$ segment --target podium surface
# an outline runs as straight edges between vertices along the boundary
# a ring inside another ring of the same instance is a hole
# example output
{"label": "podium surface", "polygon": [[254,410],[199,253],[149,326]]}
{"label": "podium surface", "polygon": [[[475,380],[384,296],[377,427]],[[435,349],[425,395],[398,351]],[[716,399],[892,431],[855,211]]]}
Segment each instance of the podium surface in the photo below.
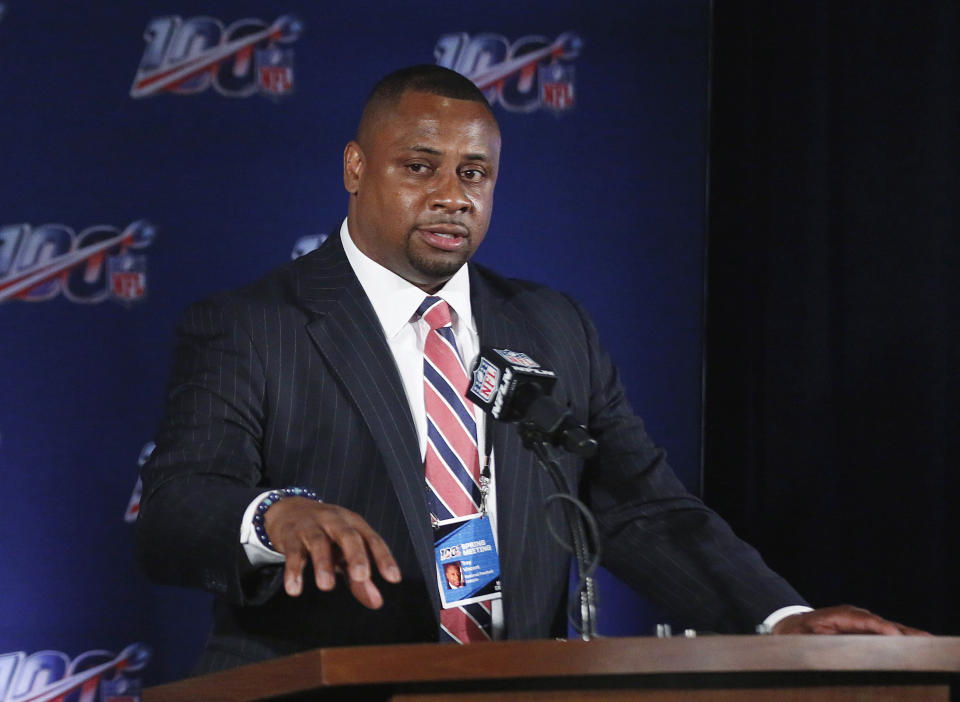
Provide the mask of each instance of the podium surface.
{"label": "podium surface", "polygon": [[142,702],[234,702],[356,699],[437,702],[448,700],[637,700],[684,702],[743,700],[812,701],[837,702],[915,700],[948,702],[960,679],[960,637],[813,636],[705,636],[694,638],[612,638],[589,641],[512,641],[468,645],[434,644],[325,648],[145,689]]}

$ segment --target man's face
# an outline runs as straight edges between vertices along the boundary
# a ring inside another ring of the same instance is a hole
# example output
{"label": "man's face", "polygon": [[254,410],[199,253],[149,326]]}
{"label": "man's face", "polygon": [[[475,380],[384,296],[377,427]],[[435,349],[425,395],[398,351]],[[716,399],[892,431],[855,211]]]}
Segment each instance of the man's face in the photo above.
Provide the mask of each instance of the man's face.
{"label": "man's face", "polygon": [[351,235],[361,252],[428,293],[437,290],[473,255],[483,239],[489,225],[499,161],[500,137],[497,125],[484,104],[410,91],[403,94],[397,104],[383,109],[373,125],[360,136],[365,143],[349,142],[344,155],[344,185],[351,194],[348,221]]}
{"label": "man's face", "polygon": [[461,583],[459,567],[454,564],[447,564],[445,567],[445,573],[448,584],[451,588],[456,588],[461,586]]}

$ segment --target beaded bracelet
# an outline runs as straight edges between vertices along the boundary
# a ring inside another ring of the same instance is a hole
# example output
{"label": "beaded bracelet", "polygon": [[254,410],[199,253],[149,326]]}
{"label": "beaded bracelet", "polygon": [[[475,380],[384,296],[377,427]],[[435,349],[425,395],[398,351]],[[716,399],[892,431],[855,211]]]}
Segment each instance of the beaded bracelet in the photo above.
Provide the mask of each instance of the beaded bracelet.
{"label": "beaded bracelet", "polygon": [[258,538],[265,547],[277,551],[268,535],[264,524],[266,511],[275,503],[286,497],[303,497],[317,501],[322,502],[316,492],[298,487],[276,489],[265,496],[257,506],[253,521],[254,528]]}

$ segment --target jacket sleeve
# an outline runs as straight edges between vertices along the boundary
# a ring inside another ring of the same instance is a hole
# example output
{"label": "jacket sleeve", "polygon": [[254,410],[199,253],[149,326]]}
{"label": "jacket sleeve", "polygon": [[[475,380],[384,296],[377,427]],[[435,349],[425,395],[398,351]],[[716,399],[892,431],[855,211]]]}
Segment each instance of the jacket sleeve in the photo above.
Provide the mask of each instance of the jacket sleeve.
{"label": "jacket sleeve", "polygon": [[180,325],[165,413],[156,441],[157,448],[142,470],[143,492],[137,528],[137,555],[147,575],[161,583],[203,588],[239,604],[257,604],[269,598],[280,588],[282,569],[276,566],[253,569],[240,545],[240,523],[246,507],[262,490],[262,439],[264,431],[266,384],[261,356],[250,330],[254,327],[255,307],[208,301],[189,307]]}
{"label": "jacket sleeve", "polygon": [[580,318],[588,352],[589,380],[587,423],[601,450],[585,467],[580,491],[594,512],[602,535],[603,565],[634,588],[688,624],[704,631],[750,631],[781,606],[805,604],[804,599],[783,579],[767,567],[756,550],[738,538],[723,519],[685,489],[668,464],[665,452],[654,444],[630,406],[617,373],[608,355],[601,349],[594,326],[583,310],[574,303]]}

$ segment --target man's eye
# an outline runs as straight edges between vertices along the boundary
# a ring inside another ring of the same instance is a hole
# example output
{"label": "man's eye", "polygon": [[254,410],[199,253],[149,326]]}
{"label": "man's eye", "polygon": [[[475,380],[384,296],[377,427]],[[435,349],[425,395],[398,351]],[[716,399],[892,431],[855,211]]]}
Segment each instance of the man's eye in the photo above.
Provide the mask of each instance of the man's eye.
{"label": "man's eye", "polygon": [[464,169],[460,171],[461,177],[468,181],[475,182],[480,180],[485,176],[484,172],[478,169]]}
{"label": "man's eye", "polygon": [[412,173],[422,173],[426,171],[428,167],[424,164],[418,163],[414,163],[412,164],[408,164],[407,167]]}

